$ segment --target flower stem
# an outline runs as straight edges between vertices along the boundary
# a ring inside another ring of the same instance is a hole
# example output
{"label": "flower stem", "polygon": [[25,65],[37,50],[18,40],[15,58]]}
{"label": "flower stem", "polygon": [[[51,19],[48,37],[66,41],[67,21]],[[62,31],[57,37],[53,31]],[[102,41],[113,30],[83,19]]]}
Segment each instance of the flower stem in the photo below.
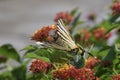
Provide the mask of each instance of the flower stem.
{"label": "flower stem", "polygon": [[115,68],[115,65],[113,65],[113,70],[116,75],[118,74],[118,73]]}

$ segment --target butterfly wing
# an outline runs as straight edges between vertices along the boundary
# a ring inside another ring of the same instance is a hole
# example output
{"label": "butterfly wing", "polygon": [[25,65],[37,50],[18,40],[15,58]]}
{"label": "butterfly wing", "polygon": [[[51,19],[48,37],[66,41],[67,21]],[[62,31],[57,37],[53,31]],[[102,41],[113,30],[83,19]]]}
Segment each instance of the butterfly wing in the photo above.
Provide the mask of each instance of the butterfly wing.
{"label": "butterfly wing", "polygon": [[65,26],[62,20],[60,20],[62,19],[58,20],[57,26],[58,30],[57,28],[57,34],[61,37],[61,41],[65,44],[63,45],[66,46],[67,50],[69,50],[77,48],[77,46],[71,37],[69,33],[65,28]]}

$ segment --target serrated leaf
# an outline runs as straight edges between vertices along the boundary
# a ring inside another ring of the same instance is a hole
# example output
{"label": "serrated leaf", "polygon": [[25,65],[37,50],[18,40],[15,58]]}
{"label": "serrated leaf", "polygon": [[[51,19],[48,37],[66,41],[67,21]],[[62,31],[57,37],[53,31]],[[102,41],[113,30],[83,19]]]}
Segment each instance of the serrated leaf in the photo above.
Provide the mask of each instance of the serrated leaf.
{"label": "serrated leaf", "polygon": [[31,58],[40,59],[47,62],[51,62],[50,61],[48,58],[44,57],[42,57],[36,54],[31,52],[32,53],[28,53],[23,57],[27,58]]}
{"label": "serrated leaf", "polygon": [[0,47],[0,55],[2,55],[8,58],[10,58],[19,62],[21,62],[20,57],[18,53],[14,47],[10,44],[5,44],[1,46]]}

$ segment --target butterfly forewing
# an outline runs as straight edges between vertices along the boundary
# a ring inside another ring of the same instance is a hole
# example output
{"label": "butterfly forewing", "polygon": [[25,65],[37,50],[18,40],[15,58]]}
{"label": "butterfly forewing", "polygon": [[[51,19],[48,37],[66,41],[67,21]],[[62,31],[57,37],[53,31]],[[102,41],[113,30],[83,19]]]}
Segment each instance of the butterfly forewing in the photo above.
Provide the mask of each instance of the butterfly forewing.
{"label": "butterfly forewing", "polygon": [[57,34],[61,37],[61,39],[64,43],[65,47],[66,45],[68,49],[66,50],[69,50],[77,48],[77,46],[73,40],[72,39],[69,33],[65,28],[65,25],[64,25],[62,20],[60,20],[62,19],[58,20],[57,28],[58,28]]}

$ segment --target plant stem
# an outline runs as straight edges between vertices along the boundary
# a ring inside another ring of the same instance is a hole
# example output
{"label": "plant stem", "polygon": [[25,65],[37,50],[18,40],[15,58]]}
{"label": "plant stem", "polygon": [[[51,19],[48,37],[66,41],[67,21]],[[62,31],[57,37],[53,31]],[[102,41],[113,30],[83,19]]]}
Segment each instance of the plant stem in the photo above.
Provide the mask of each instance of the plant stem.
{"label": "plant stem", "polygon": [[116,75],[118,74],[118,73],[115,68],[115,65],[113,65],[113,70]]}

